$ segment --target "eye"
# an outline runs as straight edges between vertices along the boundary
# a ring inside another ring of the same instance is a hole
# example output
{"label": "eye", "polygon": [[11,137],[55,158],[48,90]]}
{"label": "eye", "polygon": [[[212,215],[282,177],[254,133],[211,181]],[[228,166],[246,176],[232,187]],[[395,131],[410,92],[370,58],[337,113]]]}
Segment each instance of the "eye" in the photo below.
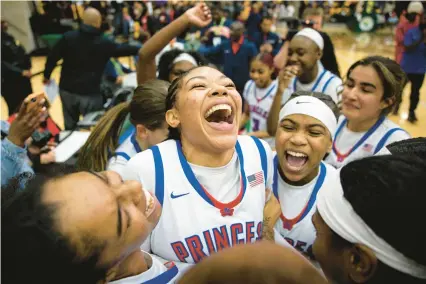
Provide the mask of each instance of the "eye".
{"label": "eye", "polygon": [[312,136],[317,137],[323,135],[323,133],[319,131],[311,130],[310,129],[309,134]]}
{"label": "eye", "polygon": [[190,90],[197,89],[204,89],[205,87],[205,85],[203,84],[196,84],[192,86],[191,86]]}
{"label": "eye", "polygon": [[373,93],[373,91],[371,89],[365,88],[360,89],[363,91],[361,92],[368,93]]}
{"label": "eye", "polygon": [[302,56],[306,53],[303,51],[299,51],[297,52],[298,56]]}
{"label": "eye", "polygon": [[344,85],[350,88],[353,88],[354,87],[354,83],[350,81],[346,81]]}
{"label": "eye", "polygon": [[230,82],[226,84],[225,87],[228,88],[236,88],[234,83]]}
{"label": "eye", "polygon": [[282,128],[287,131],[291,131],[295,129],[295,127],[288,125],[282,125]]}

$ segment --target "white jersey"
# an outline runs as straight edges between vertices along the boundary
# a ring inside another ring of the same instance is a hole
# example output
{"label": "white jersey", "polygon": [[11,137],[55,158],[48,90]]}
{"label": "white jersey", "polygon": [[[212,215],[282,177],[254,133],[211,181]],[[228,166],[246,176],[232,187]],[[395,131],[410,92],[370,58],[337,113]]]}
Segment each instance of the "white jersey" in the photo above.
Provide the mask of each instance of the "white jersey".
{"label": "white jersey", "polygon": [[284,91],[282,99],[282,105],[284,105],[289,99],[292,94],[296,91],[306,91],[319,92],[330,96],[337,105],[339,105],[341,101],[341,97],[339,96],[339,92],[343,85],[342,80],[338,76],[327,70],[323,68],[322,64],[318,64],[318,72],[317,76],[314,81],[308,84],[303,84],[299,81],[297,77],[294,77],[285,91]]}
{"label": "white jersey", "polygon": [[[272,152],[266,142],[253,137],[245,136],[239,136],[235,149],[236,155],[238,187],[231,201],[216,200],[199,182],[202,178],[197,178],[182,151],[180,141],[169,140],[159,144],[137,155],[129,161],[124,172],[123,179],[140,181],[145,189],[154,191],[163,209],[159,222],[151,235],[149,246],[152,253],[164,259],[186,263],[197,263],[204,257],[224,248],[243,243],[251,243],[261,239],[262,231],[263,211],[265,203],[265,188],[272,188]],[[203,177],[215,183],[215,177]]]}
{"label": "white jersey", "polygon": [[127,277],[114,281],[108,283],[112,284],[126,284],[157,283],[174,283],[179,272],[178,267],[172,262],[163,263],[155,257],[143,251],[147,263],[151,264],[148,269],[148,270],[138,275]]}
{"label": "white jersey", "polygon": [[390,120],[384,117],[380,118],[375,125],[371,127],[369,131],[365,132],[351,132],[346,126],[347,121],[345,117],[341,116],[338,122],[338,127],[334,137],[332,150],[326,159],[326,162],[336,168],[340,168],[352,161],[374,155],[380,152],[381,149],[394,142],[411,138],[409,134],[399,126]]}
{"label": "white jersey", "polygon": [[302,186],[293,186],[285,182],[280,175],[278,171],[279,164],[276,155],[274,161],[274,174],[273,193],[279,201],[281,206],[281,213],[280,217],[275,225],[275,229],[285,238],[287,242],[299,251],[309,256],[314,259],[312,252],[312,246],[316,236],[316,231],[312,223],[312,217],[316,210],[316,197],[318,192],[329,184],[336,181],[337,170],[331,166],[321,162],[319,172],[316,178],[307,184]]}
{"label": "white jersey", "polygon": [[116,172],[121,175],[123,170],[124,170],[125,166],[130,159],[138,153],[142,151],[137,141],[136,142],[135,131],[131,136],[126,139],[116,150],[113,156],[108,160],[107,170],[111,170]]}
{"label": "white jersey", "polygon": [[[250,128],[247,132],[263,131],[267,131],[267,121],[270,110],[277,90],[278,82],[277,80],[272,81],[268,87],[262,89],[258,88],[253,80],[249,80],[245,86],[243,95],[245,100],[248,105],[250,113],[250,123],[249,121]],[[264,139],[270,146],[274,147],[274,137],[269,137]]]}

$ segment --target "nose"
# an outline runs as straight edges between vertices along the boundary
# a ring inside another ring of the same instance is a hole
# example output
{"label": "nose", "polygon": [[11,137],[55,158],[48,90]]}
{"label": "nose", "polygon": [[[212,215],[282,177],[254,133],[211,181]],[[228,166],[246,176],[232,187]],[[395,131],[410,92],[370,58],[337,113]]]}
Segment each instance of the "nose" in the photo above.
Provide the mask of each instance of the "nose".
{"label": "nose", "polygon": [[298,57],[296,52],[293,52],[289,57],[289,61],[293,63],[293,62],[297,62],[298,61]]}
{"label": "nose", "polygon": [[140,183],[136,181],[125,181],[125,182],[115,188],[114,190],[119,199],[123,202],[129,203],[133,203],[137,205],[142,202],[143,205],[145,201],[146,203],[146,198],[144,194],[143,195],[142,187]]}
{"label": "nose", "polygon": [[228,95],[227,90],[227,88],[221,85],[216,85],[216,87],[211,91],[210,95],[213,96],[226,96]]}
{"label": "nose", "polygon": [[306,145],[307,144],[307,140],[304,134],[300,132],[298,132],[291,136],[290,141],[293,145],[300,146]]}
{"label": "nose", "polygon": [[342,94],[342,96],[344,99],[353,100],[351,101],[356,100],[357,94],[356,96],[357,92],[356,88],[350,88],[344,87]]}

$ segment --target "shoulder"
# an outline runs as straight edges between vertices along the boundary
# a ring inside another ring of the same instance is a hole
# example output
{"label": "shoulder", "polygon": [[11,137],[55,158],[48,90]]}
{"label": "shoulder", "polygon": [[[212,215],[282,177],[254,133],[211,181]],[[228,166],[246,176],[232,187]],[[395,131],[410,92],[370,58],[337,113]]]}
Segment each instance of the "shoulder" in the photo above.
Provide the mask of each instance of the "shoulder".
{"label": "shoulder", "polygon": [[254,81],[252,80],[248,80],[250,81],[247,81],[244,88],[244,92],[250,91],[249,90],[249,89],[252,85]]}
{"label": "shoulder", "polygon": [[388,144],[394,142],[411,138],[410,134],[397,124],[391,121],[390,119],[386,118],[383,123],[382,125],[384,134],[391,133],[387,140],[386,144]]}

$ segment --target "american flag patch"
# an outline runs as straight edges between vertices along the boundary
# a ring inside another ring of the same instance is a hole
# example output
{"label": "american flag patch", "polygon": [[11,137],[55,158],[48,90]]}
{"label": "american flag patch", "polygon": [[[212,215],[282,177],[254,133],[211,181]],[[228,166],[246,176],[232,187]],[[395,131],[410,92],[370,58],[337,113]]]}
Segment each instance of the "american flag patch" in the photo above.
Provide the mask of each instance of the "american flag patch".
{"label": "american flag patch", "polygon": [[263,183],[264,182],[263,171],[261,171],[247,177],[248,180],[251,187],[254,187],[258,185]]}
{"label": "american flag patch", "polygon": [[373,149],[373,145],[371,144],[365,143],[367,144],[364,144],[362,148],[364,151],[371,152]]}

